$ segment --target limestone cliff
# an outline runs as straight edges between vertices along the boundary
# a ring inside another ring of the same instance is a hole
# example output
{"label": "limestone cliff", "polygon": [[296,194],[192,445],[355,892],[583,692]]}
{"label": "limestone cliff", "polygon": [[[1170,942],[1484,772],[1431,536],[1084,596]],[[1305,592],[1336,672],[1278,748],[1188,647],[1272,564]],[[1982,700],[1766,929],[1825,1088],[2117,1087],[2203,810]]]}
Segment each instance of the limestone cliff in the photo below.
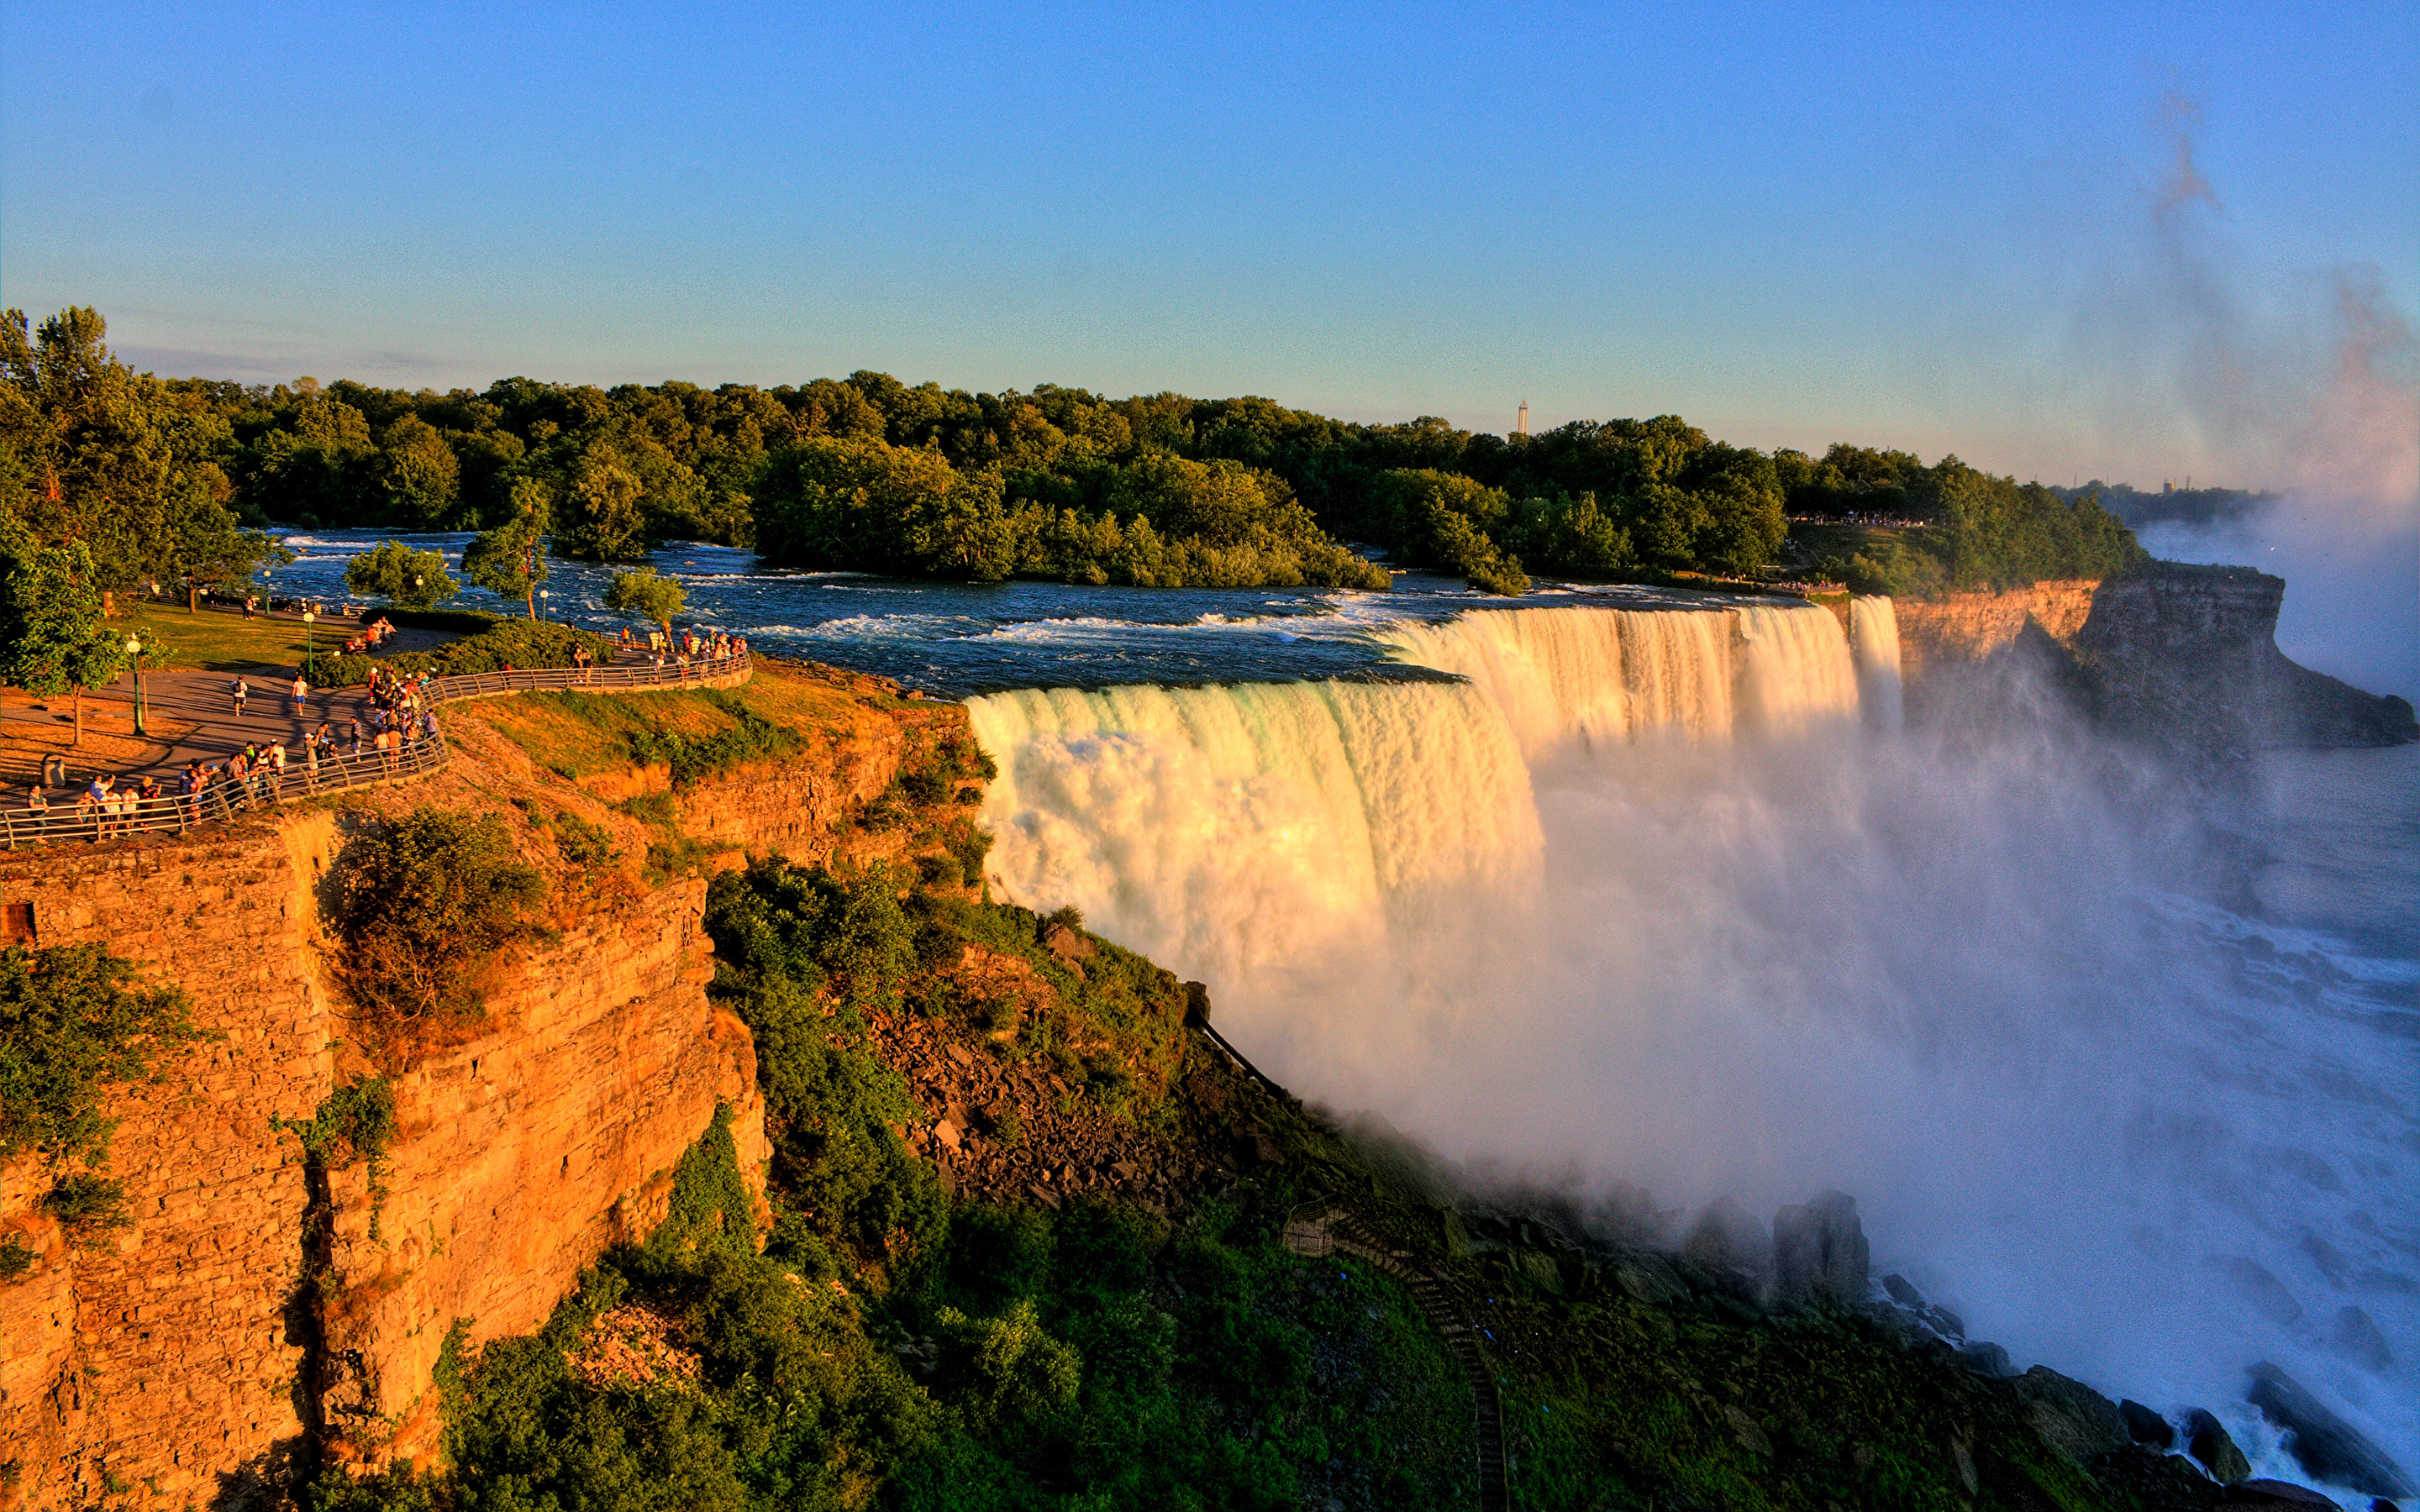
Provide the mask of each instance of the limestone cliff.
{"label": "limestone cliff", "polygon": [[1903,671],[1917,702],[1958,667],[1980,664],[2029,643],[2049,659],[2102,722],[2124,733],[2204,752],[2239,753],[2266,746],[2373,746],[2420,739],[2412,705],[2400,697],[2376,697],[2293,663],[2275,646],[2274,631],[2286,587],[2283,579],[2246,568],[2158,563],[2151,572],[2106,581],[2054,581],[1997,594],[1963,594],[1896,602]]}
{"label": "limestone cliff", "polygon": [[[430,1454],[439,1429],[431,1369],[458,1320],[472,1343],[536,1327],[606,1245],[644,1236],[664,1214],[675,1164],[728,1103],[744,1170],[759,1180],[768,1151],[752,1041],[744,1026],[706,1001],[712,950],[700,927],[706,882],[696,874],[640,879],[646,828],[526,756],[487,721],[507,700],[454,721],[455,764],[428,781],[204,833],[0,855],[0,901],[39,948],[96,940],[191,995],[197,1022],[224,1037],[188,1054],[163,1084],[119,1095],[110,1174],[127,1181],[132,1222],[100,1250],[77,1249],[38,1205],[47,1184],[29,1158],[0,1172],[0,1232],[14,1232],[39,1255],[33,1271],[0,1290],[0,1463],[16,1462],[0,1508],[98,1505],[130,1489],[161,1505],[244,1505],[323,1456],[368,1464]],[[581,814],[618,842],[616,864],[566,859],[530,824],[523,843],[553,878],[552,937],[501,960],[488,983],[489,1023],[478,1038],[422,1057],[392,1078],[398,1129],[380,1165],[309,1166],[285,1120],[309,1120],[337,1088],[372,1072],[327,972],[321,904],[349,833],[375,815],[426,804],[479,812]],[[878,853],[892,838],[841,823],[892,783],[904,754],[964,723],[954,705],[917,705],[845,679],[830,696],[830,744],[688,787],[675,805],[735,860],[749,850],[818,858],[844,845]]]}

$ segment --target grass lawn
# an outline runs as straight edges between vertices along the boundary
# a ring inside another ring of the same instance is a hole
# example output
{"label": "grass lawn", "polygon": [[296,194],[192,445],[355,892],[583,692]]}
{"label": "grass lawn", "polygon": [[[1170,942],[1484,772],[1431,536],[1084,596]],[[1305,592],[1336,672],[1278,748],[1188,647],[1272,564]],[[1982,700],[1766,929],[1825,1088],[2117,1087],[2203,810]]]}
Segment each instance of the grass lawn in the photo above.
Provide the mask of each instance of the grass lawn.
{"label": "grass lawn", "polygon": [[630,736],[643,731],[676,735],[691,741],[709,739],[735,728],[738,722],[726,709],[735,701],[769,722],[797,733],[840,741],[857,733],[865,717],[861,696],[816,680],[793,676],[760,662],[748,683],[729,690],[655,691],[634,695],[533,692],[466,706],[466,713],[499,731],[544,766],[574,778],[629,767]]}
{"label": "grass lawn", "polygon": [[1846,559],[1895,539],[1905,532],[1897,529],[1853,523],[1815,523],[1797,521],[1791,524],[1789,533],[1792,539],[1804,545],[1819,558],[1829,555]]}
{"label": "grass lawn", "polygon": [[[146,669],[239,671],[299,665],[304,650],[304,627],[301,623],[203,610],[193,613],[172,604],[138,603],[122,608],[109,622],[115,629],[134,631],[144,642]],[[348,626],[325,621],[313,628],[312,643],[322,654],[340,649]]]}

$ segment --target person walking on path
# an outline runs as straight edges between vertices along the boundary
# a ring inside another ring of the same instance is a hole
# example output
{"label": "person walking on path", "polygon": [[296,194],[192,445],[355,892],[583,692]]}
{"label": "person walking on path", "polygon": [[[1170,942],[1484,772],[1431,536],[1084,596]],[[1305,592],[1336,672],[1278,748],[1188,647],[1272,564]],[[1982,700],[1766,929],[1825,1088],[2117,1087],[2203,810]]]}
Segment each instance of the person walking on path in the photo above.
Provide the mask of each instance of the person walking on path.
{"label": "person walking on path", "polygon": [[299,720],[305,717],[307,710],[307,696],[310,687],[299,670],[291,686],[295,717]]}
{"label": "person walking on path", "polygon": [[231,682],[230,690],[234,713],[240,718],[243,717],[245,710],[245,704],[250,691],[248,683],[244,677],[239,675]]}

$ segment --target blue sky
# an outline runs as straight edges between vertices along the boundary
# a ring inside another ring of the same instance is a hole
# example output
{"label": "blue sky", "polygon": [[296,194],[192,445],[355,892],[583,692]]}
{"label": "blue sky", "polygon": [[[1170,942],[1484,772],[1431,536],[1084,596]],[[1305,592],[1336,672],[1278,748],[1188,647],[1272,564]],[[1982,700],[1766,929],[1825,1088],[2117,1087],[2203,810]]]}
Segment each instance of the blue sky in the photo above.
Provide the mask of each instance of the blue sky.
{"label": "blue sky", "polygon": [[[997,7],[75,7],[5,0],[0,44],[0,299],[39,316],[70,301],[101,307],[123,353],[163,373],[476,386],[508,373],[573,380],[792,381],[864,367],[980,389],[1060,381],[1108,392],[1252,393],[1357,419],[1435,414],[1498,430],[1526,397],[1537,422],[1675,411],[1745,445],[1894,444],[2031,475],[2284,482],[2297,407],[2316,403],[2336,348],[2337,270],[2366,270],[2378,309],[2409,312],[2420,275],[2420,7],[1348,8]],[[2159,211],[2183,137],[2210,193]],[[2408,393],[2409,342],[2380,359]]]}

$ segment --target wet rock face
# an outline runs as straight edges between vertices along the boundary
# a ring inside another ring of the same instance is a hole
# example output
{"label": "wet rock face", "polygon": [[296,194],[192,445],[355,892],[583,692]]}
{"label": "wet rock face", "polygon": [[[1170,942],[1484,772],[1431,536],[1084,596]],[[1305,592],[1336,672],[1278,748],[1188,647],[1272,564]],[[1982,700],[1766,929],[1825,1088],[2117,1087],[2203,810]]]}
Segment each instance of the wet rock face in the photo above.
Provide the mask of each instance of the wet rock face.
{"label": "wet rock face", "polygon": [[1776,1214],[1774,1225],[1776,1304],[1787,1307],[1820,1305],[1844,1310],[1859,1307],[1866,1302],[1870,1257],[1853,1196],[1828,1190],[1807,1204],[1783,1207]]}
{"label": "wet rock face", "polygon": [[2336,1350],[2374,1372],[2383,1372],[2394,1364],[2394,1356],[2382,1334],[2365,1310],[2357,1306],[2346,1306],[2338,1312],[2330,1340]]}
{"label": "wet rock face", "polygon": [[2139,1402],[2125,1398],[2118,1403],[2118,1412],[2133,1441],[2137,1443],[2164,1452],[2174,1446],[2176,1438],[2174,1427],[2160,1413]]}
{"label": "wet rock face", "polygon": [[2304,1472],[2317,1479],[2352,1488],[2371,1496],[2397,1498],[2420,1494],[2409,1474],[2385,1453],[2335,1413],[2282,1368],[2265,1360],[2250,1368],[2253,1384],[2246,1397],[2269,1421],[2286,1431],[2285,1446]]}
{"label": "wet rock face", "polygon": [[1765,1307],[1772,1294],[1774,1247],[1763,1224],[1732,1198],[1719,1198],[1700,1217],[1684,1242],[1682,1257],[1704,1273],[1715,1291],[1752,1307]]}
{"label": "wet rock face", "polygon": [[2025,1404],[2029,1420],[2046,1440],[2080,1462],[2133,1442],[2127,1419],[2118,1406],[2088,1386],[2037,1364],[2012,1383],[2019,1399]]}
{"label": "wet rock face", "polygon": [[2231,1485],[2249,1478],[2251,1466],[2222,1424],[2206,1410],[2195,1409],[2187,1413],[2184,1427],[2189,1456],[2223,1485]]}

